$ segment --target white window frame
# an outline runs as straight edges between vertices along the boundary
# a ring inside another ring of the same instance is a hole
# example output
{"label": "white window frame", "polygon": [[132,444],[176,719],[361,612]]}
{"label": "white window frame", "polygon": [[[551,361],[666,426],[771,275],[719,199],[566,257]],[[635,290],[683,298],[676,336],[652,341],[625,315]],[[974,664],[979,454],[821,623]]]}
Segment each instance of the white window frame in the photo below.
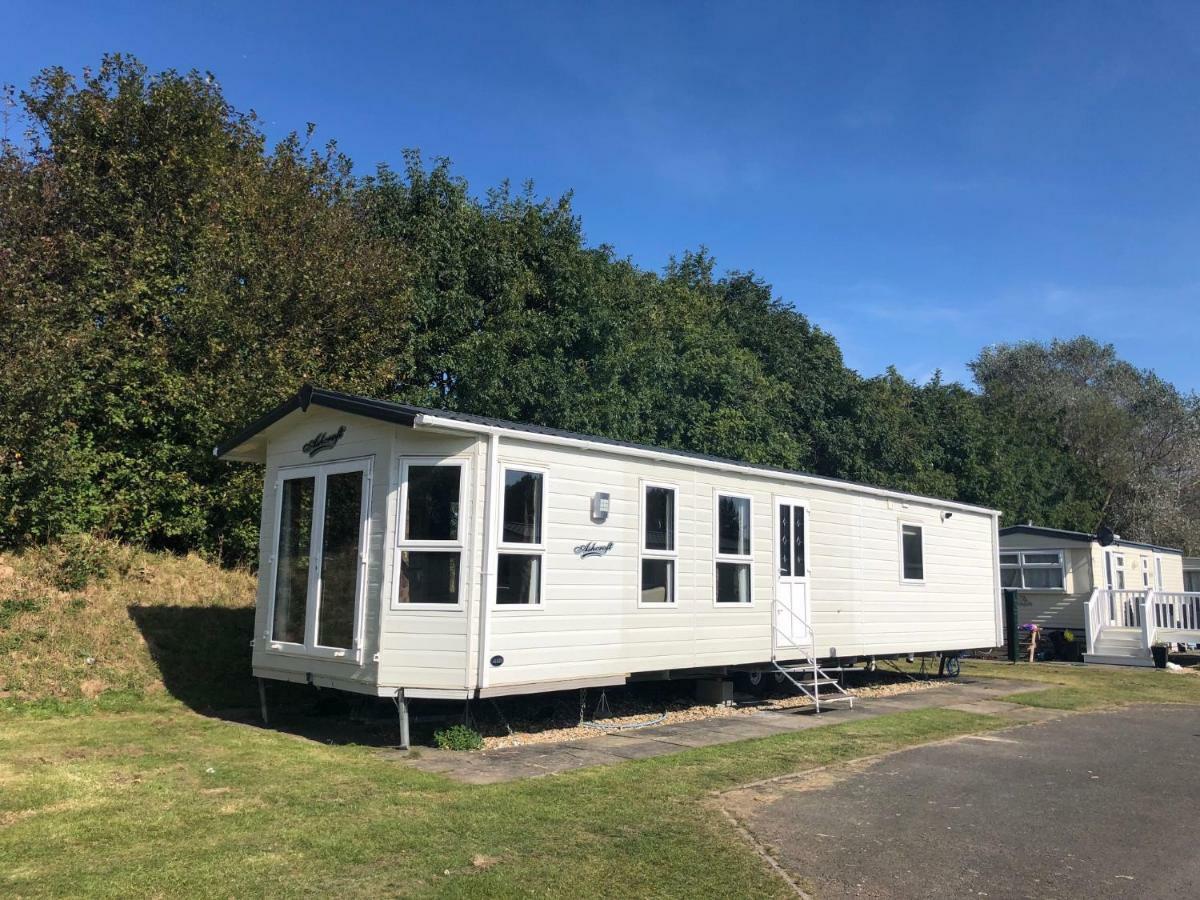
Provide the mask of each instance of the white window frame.
{"label": "white window frame", "polygon": [[[268,563],[271,571],[266,624],[262,636],[265,651],[274,654],[315,657],[357,664],[362,663],[363,627],[370,528],[373,463],[375,457],[369,456],[296,466],[280,467],[276,472],[274,488],[275,504],[271,551]],[[320,601],[326,483],[329,475],[356,471],[362,473],[362,482],[357,577],[354,602],[352,646],[343,648],[316,644]],[[284,481],[314,478],[314,489],[303,644],[273,639],[278,573],[279,540],[282,522],[282,499]]]}
{"label": "white window frame", "polygon": [[[746,609],[755,607],[754,567],[754,498],[748,494],[718,489],[714,491],[712,528],[713,534],[713,562],[711,570],[713,577],[712,603],[715,608],[727,609]],[[720,501],[722,497],[733,499],[745,499],[749,504],[747,518],[749,530],[749,553],[745,555],[723,554],[720,551],[719,515]],[[750,598],[748,602],[719,602],[717,590],[717,567],[719,563],[749,564],[749,574],[748,579]]]}
{"label": "white window frame", "polygon": [[[504,613],[540,610],[546,607],[545,596],[548,521],[547,517],[550,482],[548,469],[542,466],[527,464],[517,461],[501,462],[499,479],[496,528],[498,537],[496,555],[496,569],[495,589],[489,602],[492,609]],[[541,539],[539,543],[507,542],[503,540],[505,489],[507,474],[512,471],[541,475],[541,506],[540,511]],[[498,558],[502,555],[523,555],[540,557],[539,569],[538,602],[533,604],[502,604],[498,602],[499,575]]]}
{"label": "white window frame", "polygon": [[[922,585],[926,583],[926,571],[928,564],[928,559],[926,553],[926,543],[924,539],[925,523],[911,520],[898,520],[897,531],[899,570],[899,577],[901,585]],[[922,576],[917,579],[910,579],[905,576],[904,530],[906,527],[918,529],[921,549],[921,556]]]}
{"label": "white window frame", "polygon": [[1127,573],[1125,565],[1125,555],[1122,553],[1112,552],[1113,566],[1113,590],[1128,590],[1128,585]]}
{"label": "white window frame", "polygon": [[[637,565],[637,608],[652,609],[671,609],[678,608],[679,563],[679,499],[680,491],[677,484],[659,481],[641,480],[640,485],[638,560]],[[672,491],[673,510],[672,517],[673,532],[672,536],[674,549],[670,551],[654,550],[646,548],[646,529],[648,522],[646,510],[646,497],[649,488],[658,488]],[[643,602],[643,563],[645,559],[667,560],[673,561],[670,599],[665,602]]]}
{"label": "white window frame", "polygon": [[[471,529],[471,509],[468,475],[470,460],[463,457],[436,457],[406,456],[399,461],[399,500],[395,531],[395,556],[392,575],[392,589],[389,607],[391,611],[417,610],[423,613],[434,612],[457,613],[465,609],[464,586],[468,579],[466,569],[469,560],[467,536]],[[459,515],[457,540],[452,541],[428,540],[410,540],[405,537],[407,522],[409,481],[408,472],[413,465],[434,467],[453,466],[459,467]],[[402,554],[406,551],[418,551],[458,552],[459,558],[457,599],[455,603],[424,603],[400,602],[398,598],[402,566]]]}
{"label": "white window frame", "polygon": [[[1000,556],[1015,555],[1018,559],[1017,563],[1005,563],[1001,560],[1000,565],[1001,573],[1005,570],[1017,570],[1020,574],[1020,584],[1015,587],[1004,587],[1003,590],[1016,590],[1040,593],[1066,593],[1066,580],[1065,551],[1061,549],[1027,549],[1004,549],[1000,550]],[[1062,587],[1026,587],[1024,581],[1024,574],[1026,569],[1052,569],[1057,567],[1061,574]],[[1059,558],[1057,564],[1049,563],[1025,563],[1025,554],[1045,555],[1054,554]]]}
{"label": "white window frame", "polygon": [[1163,561],[1164,557],[1159,554],[1155,554],[1154,559],[1155,581],[1155,589],[1159,591],[1165,590],[1164,574]]}
{"label": "white window frame", "polygon": [[1143,589],[1152,589],[1151,561],[1149,556],[1141,556],[1143,585]]}

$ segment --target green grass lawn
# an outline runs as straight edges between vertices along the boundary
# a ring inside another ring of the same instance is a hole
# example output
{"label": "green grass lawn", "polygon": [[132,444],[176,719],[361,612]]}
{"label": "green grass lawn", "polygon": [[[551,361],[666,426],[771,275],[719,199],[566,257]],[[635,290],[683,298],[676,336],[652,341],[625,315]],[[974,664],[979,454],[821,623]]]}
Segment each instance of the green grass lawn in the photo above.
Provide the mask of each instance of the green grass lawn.
{"label": "green grass lawn", "polygon": [[[0,893],[7,895],[191,896],[324,895],[694,897],[785,896],[787,891],[714,808],[710,792],[750,781],[1005,725],[1004,719],[938,708],[837,725],[796,733],[504,785],[466,786],[417,771],[366,746],[331,745],[200,715],[172,700],[159,698],[139,703],[0,708]],[[1107,703],[1137,700],[1200,700],[1197,677],[1056,667],[970,665],[967,672],[1048,681],[1048,691],[1018,699],[1043,705],[1077,706],[1084,691]]]}
{"label": "green grass lawn", "polygon": [[1038,707],[1071,710],[1097,709],[1135,702],[1200,703],[1200,675],[1193,673],[1172,673],[1151,669],[1127,667],[1102,667],[1050,663],[1020,664],[980,661],[963,661],[963,674],[1044,682],[1047,686],[1046,690],[1016,693],[1006,698],[1012,702]]}

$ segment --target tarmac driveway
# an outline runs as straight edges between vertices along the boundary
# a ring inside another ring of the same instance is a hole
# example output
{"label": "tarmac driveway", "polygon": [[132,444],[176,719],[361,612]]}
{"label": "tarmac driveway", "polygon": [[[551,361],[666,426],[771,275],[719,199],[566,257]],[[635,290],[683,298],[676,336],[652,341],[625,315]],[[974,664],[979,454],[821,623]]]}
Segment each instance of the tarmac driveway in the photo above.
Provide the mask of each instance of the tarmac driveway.
{"label": "tarmac driveway", "polygon": [[1113,712],[1075,715],[992,734],[904,751],[876,760],[726,794],[728,806],[794,879],[817,897],[979,897],[1200,898],[1200,707],[1142,706]]}

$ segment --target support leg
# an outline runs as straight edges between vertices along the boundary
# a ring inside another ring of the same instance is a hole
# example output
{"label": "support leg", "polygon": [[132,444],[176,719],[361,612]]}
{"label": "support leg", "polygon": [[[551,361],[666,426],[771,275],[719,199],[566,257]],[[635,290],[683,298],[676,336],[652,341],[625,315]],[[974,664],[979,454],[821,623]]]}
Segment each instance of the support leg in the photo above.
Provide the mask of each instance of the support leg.
{"label": "support leg", "polygon": [[400,745],[401,749],[410,749],[410,740],[408,706],[407,700],[404,696],[403,689],[398,689],[395,701],[398,713],[400,732]]}
{"label": "support leg", "polygon": [[262,721],[264,725],[269,725],[268,711],[265,687],[265,679],[258,677],[258,690],[260,702],[260,713]]}

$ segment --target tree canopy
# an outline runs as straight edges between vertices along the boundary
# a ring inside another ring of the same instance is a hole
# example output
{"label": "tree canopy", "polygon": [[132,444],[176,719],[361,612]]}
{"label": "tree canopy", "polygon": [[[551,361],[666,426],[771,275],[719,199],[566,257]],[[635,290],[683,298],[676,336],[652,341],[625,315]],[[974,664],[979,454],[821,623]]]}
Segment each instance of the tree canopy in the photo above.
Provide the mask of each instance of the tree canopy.
{"label": "tree canopy", "polygon": [[921,385],[890,371],[867,379],[845,366],[837,342],[751,272],[724,272],[704,249],[682,253],[657,273],[640,269],[609,246],[588,246],[569,196],[550,199],[504,184],[477,197],[446,161],[406,151],[402,167],[360,177],[334,145],[311,147],[312,129],[269,147],[256,116],[231,108],[212,75],[150,71],[131,57],[111,56],[83,76],[48,68],[19,95],[26,136],[0,145],[0,543],[16,544],[88,530],[158,547],[205,549],[232,560],[252,558],[257,542],[259,472],[213,461],[211,446],[307,381],[339,389],[788,467],[997,507],[1011,520],[1090,530],[1104,521],[1128,536],[1200,550],[1200,403],[1117,358],[1113,348],[1086,339],[989,347],[972,363],[976,388],[934,379]]}

